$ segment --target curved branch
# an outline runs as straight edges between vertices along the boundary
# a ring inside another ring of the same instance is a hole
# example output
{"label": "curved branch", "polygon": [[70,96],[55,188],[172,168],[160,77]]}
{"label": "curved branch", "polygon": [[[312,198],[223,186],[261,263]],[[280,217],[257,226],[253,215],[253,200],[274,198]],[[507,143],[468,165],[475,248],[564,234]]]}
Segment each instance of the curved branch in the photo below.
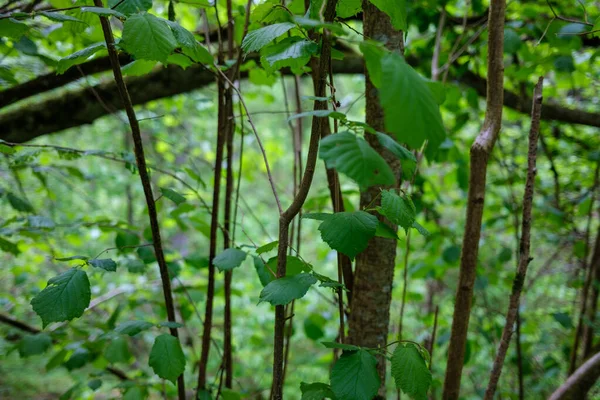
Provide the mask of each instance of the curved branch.
{"label": "curved branch", "polygon": [[564,400],[568,399],[574,389],[575,390],[580,385],[592,387],[600,375],[600,353],[597,353],[582,365],[547,399],[550,400]]}

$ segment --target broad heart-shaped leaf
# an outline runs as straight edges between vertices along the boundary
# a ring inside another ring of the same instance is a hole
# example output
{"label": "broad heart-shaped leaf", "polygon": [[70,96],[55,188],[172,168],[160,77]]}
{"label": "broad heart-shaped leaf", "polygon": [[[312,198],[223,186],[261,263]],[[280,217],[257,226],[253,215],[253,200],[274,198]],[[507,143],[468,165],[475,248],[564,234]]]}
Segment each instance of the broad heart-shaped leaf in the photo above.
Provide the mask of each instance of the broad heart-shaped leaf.
{"label": "broad heart-shaped leaf", "polygon": [[214,60],[210,52],[197,41],[192,33],[187,30],[177,23],[172,21],[166,21],[173,32],[178,44],[181,46],[183,53],[191,58],[195,61],[205,64],[212,64]]}
{"label": "broad heart-shaped leaf", "polygon": [[395,134],[399,142],[406,143],[412,148],[416,149],[420,148],[424,141],[428,140],[426,151],[428,157],[434,156],[445,137],[445,131],[438,105],[426,82],[421,78],[419,74],[410,67],[400,55],[394,54],[388,54],[382,58],[381,64],[382,72],[382,82],[387,83],[380,88],[380,101],[384,110],[386,130]]}
{"label": "broad heart-shaped leaf", "polygon": [[319,228],[322,238],[331,248],[344,254],[353,259],[366,248],[369,240],[375,235],[378,222],[378,220],[375,216],[363,211],[357,211],[353,212],[342,212],[336,213],[322,222]]}
{"label": "broad heart-shaped leaf", "polygon": [[304,273],[296,275],[283,277],[272,281],[264,287],[260,294],[259,302],[268,302],[275,306],[278,305],[285,305],[296,299],[302,298],[307,292],[310,287],[318,281],[312,274]]}
{"label": "broad heart-shaped leaf", "polygon": [[53,322],[67,321],[81,316],[85,310],[89,305],[91,297],[90,284],[87,274],[79,268],[73,268],[49,280],[46,288],[39,293],[31,300],[31,304],[35,312],[41,317],[44,327]]}
{"label": "broad heart-shaped leaf", "polygon": [[376,136],[380,144],[401,160],[405,159],[410,160],[416,162],[416,158],[413,153],[398,143],[395,139],[388,135],[380,132],[375,132]]}
{"label": "broad heart-shaped leaf", "polygon": [[384,190],[381,194],[381,206],[378,210],[381,214],[388,218],[391,222],[402,227],[407,231],[412,227],[415,221],[416,213],[415,207],[411,199],[408,197],[398,195],[391,190]]}
{"label": "broad heart-shaped leaf", "polygon": [[124,25],[122,37],[122,43],[127,51],[137,59],[155,60],[165,63],[168,57],[177,46],[177,41],[165,20],[160,19],[149,13],[142,13],[133,15],[127,19]]}
{"label": "broad heart-shaped leaf", "polygon": [[427,393],[432,381],[432,376],[422,355],[417,346],[411,343],[400,343],[396,348],[391,359],[391,373],[395,381],[398,388],[415,400],[427,400]]}
{"label": "broad heart-shaped leaf", "polygon": [[363,348],[357,351],[344,351],[333,367],[330,374],[331,388],[337,399],[352,400],[359,400],[372,399],[375,395],[380,385],[380,379],[377,372],[376,366],[377,362],[376,358]]}
{"label": "broad heart-shaped leaf", "polygon": [[369,1],[390,17],[392,24],[395,29],[404,31],[408,29],[407,20],[407,13],[406,0],[371,0]]}
{"label": "broad heart-shaped leaf", "polygon": [[100,268],[106,270],[106,271],[115,272],[117,269],[117,265],[115,261],[111,259],[93,259],[88,261],[89,264],[96,268]]}
{"label": "broad heart-shaped leaf", "polygon": [[39,333],[34,335],[24,335],[18,346],[19,355],[24,358],[30,356],[44,353],[52,344],[52,338],[48,334],[44,333]]}
{"label": "broad heart-shaped leaf", "polygon": [[300,386],[302,394],[301,400],[321,400],[325,398],[334,399],[335,397],[331,389],[330,385],[323,383],[318,382],[307,384],[309,383],[301,382]]}
{"label": "broad heart-shaped leaf", "polygon": [[286,67],[289,67],[293,69],[301,68],[309,62],[312,55],[316,54],[318,50],[318,45],[314,42],[296,37],[289,37],[291,38],[286,38],[265,50],[265,55],[260,59],[265,61],[271,69],[276,70]]}
{"label": "broad heart-shaped leaf", "polygon": [[101,50],[106,49],[106,45],[103,43],[98,43],[87,47],[70,55],[60,59],[57,64],[56,70],[58,74],[62,74],[73,65],[81,64],[85,61],[91,56]]}
{"label": "broad heart-shaped leaf", "polygon": [[249,32],[243,40],[242,43],[242,48],[246,54],[247,53],[260,50],[262,48],[278,37],[289,31],[297,25],[287,22],[270,25],[250,32]]}
{"label": "broad heart-shaped leaf", "polygon": [[395,177],[393,171],[387,163],[364,139],[349,132],[343,132],[331,135],[321,140],[319,157],[325,161],[327,168],[334,168],[339,172],[344,174],[355,181],[361,188],[365,188],[375,185],[392,185],[395,181]]}
{"label": "broad heart-shaped leaf", "polygon": [[146,321],[127,321],[117,326],[114,331],[121,334],[125,334],[130,336],[134,336],[141,332],[150,328],[155,325],[151,323]]}
{"label": "broad heart-shaped leaf", "polygon": [[162,378],[169,380],[175,384],[176,379],[184,372],[185,368],[186,360],[179,341],[177,338],[169,334],[163,334],[156,338],[149,357],[149,364],[157,375]]}
{"label": "broad heart-shaped leaf", "polygon": [[359,13],[362,9],[362,0],[339,0],[339,1],[336,7],[336,13],[339,18],[348,18],[353,16]]}
{"label": "broad heart-shaped leaf", "polygon": [[108,4],[111,9],[116,5],[119,4],[115,9],[120,12],[127,15],[138,13],[142,11],[148,11],[152,6],[152,0],[124,0],[122,3],[121,0],[109,0]]}
{"label": "broad heart-shaped leaf", "polygon": [[229,271],[240,266],[247,256],[247,253],[241,250],[233,248],[228,248],[218,255],[213,259],[213,264],[221,271]]}

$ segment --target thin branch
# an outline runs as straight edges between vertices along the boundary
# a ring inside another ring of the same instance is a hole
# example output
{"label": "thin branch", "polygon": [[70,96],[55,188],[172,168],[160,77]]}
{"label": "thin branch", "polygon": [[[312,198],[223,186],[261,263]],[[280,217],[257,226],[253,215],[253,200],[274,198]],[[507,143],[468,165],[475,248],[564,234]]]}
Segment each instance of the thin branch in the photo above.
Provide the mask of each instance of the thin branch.
{"label": "thin branch", "polygon": [[592,385],[597,380],[600,375],[600,353],[597,353],[582,365],[547,399],[550,400],[565,400],[570,398],[570,392],[575,389],[580,384],[586,381],[591,382]]}
{"label": "thin branch", "polygon": [[513,282],[512,292],[510,296],[509,305],[501,339],[493,365],[484,399],[493,400],[501,374],[505,359],[509,346],[518,312],[521,294],[525,280],[528,266],[530,262],[530,243],[531,219],[536,171],[537,150],[541,117],[543,78],[540,77],[534,89],[534,99],[529,138],[528,165],[525,189],[523,200],[523,209],[520,244],[519,249],[519,262],[517,272]]}
{"label": "thin branch", "polygon": [[[162,245],[159,223],[150,179],[148,174],[139,124],[125,82],[123,78],[112,31],[109,20],[105,17],[99,16],[116,84],[127,115],[132,133],[136,161],[147,205],[155,253],[160,272],[168,320],[172,322],[176,322],[175,310],[171,287],[171,283]],[[178,377],[177,387],[179,400],[184,400],[186,398],[183,374]],[[173,326],[170,330],[172,336],[178,338],[178,329]],[[94,4],[98,7],[103,7],[102,0],[94,0]]]}

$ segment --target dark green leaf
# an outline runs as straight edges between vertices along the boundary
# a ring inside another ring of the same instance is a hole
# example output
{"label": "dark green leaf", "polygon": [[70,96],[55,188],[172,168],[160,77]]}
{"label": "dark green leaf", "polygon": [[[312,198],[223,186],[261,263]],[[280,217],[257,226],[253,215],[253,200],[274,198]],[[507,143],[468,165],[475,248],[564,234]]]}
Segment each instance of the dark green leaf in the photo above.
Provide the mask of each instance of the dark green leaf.
{"label": "dark green leaf", "polygon": [[398,388],[415,400],[427,400],[427,393],[432,381],[432,375],[422,354],[417,347],[417,346],[411,343],[399,343],[392,356],[391,363],[391,372]]}
{"label": "dark green leaf", "polygon": [[357,211],[355,212],[342,212],[333,214],[331,217],[322,222],[319,228],[323,240],[333,249],[345,254],[352,259],[358,254],[365,250],[370,239],[375,235],[378,222],[376,217],[364,211]]}
{"label": "dark green leaf", "polygon": [[41,317],[44,327],[53,322],[67,321],[81,316],[89,304],[91,298],[90,283],[87,274],[83,271],[77,268],[73,268],[53,278],[48,281],[47,287],[34,297],[31,302],[34,311]]}
{"label": "dark green leaf", "polygon": [[95,391],[102,386],[102,380],[100,379],[94,379],[88,382],[88,387],[94,391]]}
{"label": "dark green leaf", "polygon": [[371,399],[375,396],[380,385],[380,379],[376,369],[377,359],[366,350],[360,349],[356,351],[344,351],[333,367],[330,374],[331,386],[333,392],[337,398],[347,400],[360,400]]}
{"label": "dark green leaf", "polygon": [[34,210],[32,206],[27,200],[16,195],[11,192],[7,192],[7,198],[9,202],[13,209],[17,211],[28,212],[34,212]]}
{"label": "dark green leaf", "polygon": [[259,302],[268,302],[275,306],[278,305],[285,305],[296,299],[302,298],[313,284],[317,282],[317,278],[310,274],[306,273],[301,273],[301,274],[275,279],[264,287],[260,294]]}
{"label": "dark green leaf", "polygon": [[416,162],[416,158],[413,153],[400,144],[390,136],[384,133],[376,132],[377,139],[381,145],[387,149],[397,157],[402,160],[405,159],[410,160]]}
{"label": "dark green leaf", "polygon": [[124,25],[122,37],[122,43],[127,51],[132,54],[135,58],[140,59],[160,61],[166,63],[168,57],[177,46],[178,44],[171,30],[165,21],[147,13],[142,13],[133,15],[127,19]]}
{"label": "dark green leaf", "polygon": [[100,16],[109,17],[115,17],[121,19],[125,19],[126,17],[125,15],[120,12],[119,11],[108,8],[98,7],[83,7],[80,9],[82,13],[86,13],[86,12],[95,14]]}
{"label": "dark green leaf", "polygon": [[125,334],[130,336],[134,336],[145,330],[147,330],[155,325],[151,323],[146,321],[127,321],[117,326],[114,331],[121,334]]}
{"label": "dark green leaf", "polygon": [[301,382],[300,386],[302,394],[301,400],[321,400],[325,398],[334,399],[336,398],[332,391],[330,386],[324,383],[317,382],[308,384],[309,383]]}
{"label": "dark green leaf", "polygon": [[157,375],[162,378],[169,380],[175,384],[176,379],[184,372],[185,368],[186,360],[179,341],[177,338],[169,334],[163,334],[156,338],[149,357],[149,364]]}
{"label": "dark green leaf", "polygon": [[381,207],[378,208],[379,213],[388,218],[392,223],[403,227],[406,231],[414,225],[416,214],[415,206],[409,196],[399,196],[391,190],[383,190],[381,196]]}
{"label": "dark green leaf", "polygon": [[115,272],[117,268],[117,265],[115,261],[111,259],[93,259],[88,261],[89,264],[96,268],[100,268],[106,270],[106,271]]}
{"label": "dark green leaf", "polygon": [[152,0],[125,0],[121,2],[121,0],[109,0],[108,4],[111,9],[119,4],[115,9],[120,12],[126,15],[134,14],[143,11],[149,10],[152,6]]}
{"label": "dark green leaf", "polygon": [[327,321],[321,314],[313,313],[307,317],[304,321],[303,325],[305,334],[308,338],[315,341],[321,339],[325,335],[324,328]]}
{"label": "dark green leaf", "polygon": [[127,363],[131,357],[127,341],[124,337],[120,336],[110,340],[108,345],[104,352],[104,357],[111,363]]}
{"label": "dark green leaf", "polygon": [[39,334],[30,335],[28,334],[23,336],[18,346],[19,355],[24,358],[27,357],[44,353],[51,346],[52,342],[52,338],[48,334],[44,333],[37,333]]}
{"label": "dark green leaf", "polygon": [[12,18],[5,19],[0,19],[0,37],[7,37],[13,39],[18,39],[29,29],[28,25],[17,20]]}
{"label": "dark green leaf", "polygon": [[266,265],[260,257],[253,256],[254,262],[254,266],[261,283],[263,287],[265,286],[275,279],[272,273],[268,269]]}
{"label": "dark green leaf", "polygon": [[247,253],[241,250],[233,248],[230,248],[225,250],[213,259],[213,264],[221,271],[229,271],[240,266],[247,256]]}

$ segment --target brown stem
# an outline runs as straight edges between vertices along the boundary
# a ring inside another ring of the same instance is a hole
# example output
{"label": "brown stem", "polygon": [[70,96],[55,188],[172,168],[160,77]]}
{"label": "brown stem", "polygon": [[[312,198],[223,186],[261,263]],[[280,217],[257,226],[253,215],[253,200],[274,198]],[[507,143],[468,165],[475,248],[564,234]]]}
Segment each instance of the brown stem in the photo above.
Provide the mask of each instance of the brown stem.
{"label": "brown stem", "polygon": [[[162,283],[168,320],[172,322],[176,322],[175,310],[171,287],[171,283],[163,249],[161,236],[151,183],[148,173],[139,124],[125,83],[123,78],[113,35],[109,21],[106,17],[99,16],[116,84],[127,115],[132,134],[136,162],[146,201],[156,259],[158,264]],[[177,385],[179,400],[185,400],[185,389],[184,378],[183,374],[178,377]],[[169,329],[172,336],[178,338],[178,329],[174,327]],[[103,7],[102,0],[94,0],[94,4],[98,7]]]}
{"label": "brown stem", "polygon": [[519,262],[510,297],[508,310],[506,316],[506,322],[504,326],[501,339],[493,365],[484,399],[489,400],[493,399],[501,374],[506,355],[509,347],[515,321],[517,316],[521,293],[530,261],[530,238],[533,201],[536,169],[537,150],[541,117],[543,78],[540,77],[534,89],[534,99],[529,138],[528,165],[525,191],[523,199],[523,208],[521,234],[519,249]]}
{"label": "brown stem", "polygon": [[593,385],[600,375],[600,352],[591,357],[573,373],[569,377],[547,400],[566,400],[571,398],[572,391],[576,390],[578,386],[583,385],[589,388]]}
{"label": "brown stem", "polygon": [[[286,273],[287,250],[289,243],[289,226],[294,217],[298,214],[306,199],[311,186],[316,165],[319,142],[324,125],[329,123],[327,118],[313,117],[306,165],[299,189],[290,206],[280,215],[279,224],[279,244],[277,258],[277,278],[285,277]],[[272,399],[277,400],[283,400],[283,382],[284,338],[285,319],[284,306],[275,306],[273,377],[273,384]],[[327,32],[324,32],[321,47],[318,80],[316,85],[315,96],[323,98],[326,94],[327,75],[331,59],[331,45]],[[335,15],[337,0],[328,0],[324,12],[324,18],[326,22],[331,22]],[[315,100],[314,105],[314,110],[322,110],[327,109],[327,102]]]}
{"label": "brown stem", "polygon": [[446,372],[442,397],[446,400],[458,400],[464,358],[476,271],[485,195],[487,165],[489,157],[497,139],[501,127],[503,99],[503,57],[504,27],[506,0],[496,0],[491,2],[489,13],[488,58],[488,78],[485,120],[482,129],[471,148],[470,159],[470,173],[466,222],[462,248],[459,279],[456,294],[451,335],[449,346]]}
{"label": "brown stem", "polygon": [[518,378],[519,400],[524,400],[524,384],[523,365],[523,361],[521,341],[521,318],[520,313],[517,309],[516,322],[516,344],[517,358]]}

